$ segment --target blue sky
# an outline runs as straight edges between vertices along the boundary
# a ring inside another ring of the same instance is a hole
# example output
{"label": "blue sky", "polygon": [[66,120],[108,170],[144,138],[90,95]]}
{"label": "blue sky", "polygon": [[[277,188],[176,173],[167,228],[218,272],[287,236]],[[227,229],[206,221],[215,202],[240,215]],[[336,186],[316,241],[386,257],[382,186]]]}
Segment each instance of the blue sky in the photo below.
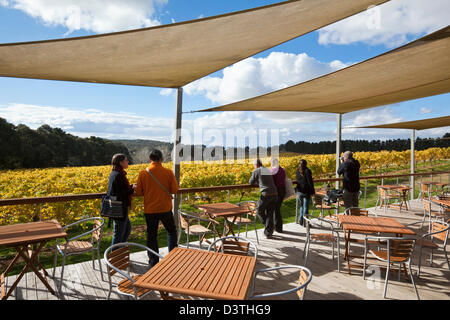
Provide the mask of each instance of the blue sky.
{"label": "blue sky", "polygon": [[[375,28],[361,27],[361,18],[365,12],[288,42],[210,75],[185,87],[183,101],[184,111],[197,110],[247,98],[278,89],[280,85],[291,85],[375,56],[446,26],[450,20],[450,2],[446,0],[394,0],[379,6]],[[173,90],[157,88],[10,78],[0,77],[0,116],[15,124],[22,123],[34,128],[46,123],[83,137],[94,135],[106,138],[135,138],[171,141],[174,121],[175,96]],[[199,0],[61,0],[57,2],[45,0],[0,0],[0,43],[21,42],[89,35],[184,21],[257,7],[278,2],[266,0],[233,0],[221,1]],[[281,131],[280,142],[284,143],[289,139],[310,141],[335,140],[335,115],[314,113],[217,112],[208,114],[183,114],[183,127],[190,129],[194,127],[227,129],[244,128],[273,128]],[[343,115],[344,126],[355,126],[430,118],[450,114],[450,94],[445,94]],[[343,139],[379,139],[408,138],[410,133],[404,130],[361,130],[344,130]],[[417,132],[418,137],[438,137],[449,131],[448,127]],[[74,27],[70,11],[77,5],[86,22]],[[226,85],[230,83],[244,84],[251,81],[253,85],[250,93]],[[271,66],[269,74],[261,74],[261,65]],[[113,6],[120,9],[106,16],[105,12]],[[294,73],[291,69],[294,63],[302,67]],[[281,78],[287,68],[290,79]]]}

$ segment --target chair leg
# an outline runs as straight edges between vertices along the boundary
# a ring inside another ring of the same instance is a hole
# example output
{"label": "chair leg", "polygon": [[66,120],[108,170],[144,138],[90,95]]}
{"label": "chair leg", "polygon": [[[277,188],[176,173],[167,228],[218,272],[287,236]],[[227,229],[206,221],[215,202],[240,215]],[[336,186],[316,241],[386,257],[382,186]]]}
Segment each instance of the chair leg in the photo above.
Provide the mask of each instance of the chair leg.
{"label": "chair leg", "polygon": [[104,281],[102,268],[100,254],[100,250],[99,245],[98,243],[97,250],[97,255],[99,266],[100,271],[101,275],[102,282],[103,281]]}
{"label": "chair leg", "polygon": [[55,275],[55,271],[57,263],[57,260],[58,250],[55,246],[55,250],[54,263],[53,272],[52,276],[54,279]]}
{"label": "chair leg", "polygon": [[340,272],[340,247],[339,238],[338,236],[337,243],[337,258],[338,268],[338,272]]}
{"label": "chair leg", "polygon": [[419,279],[420,275],[421,262],[422,252],[422,246],[420,246],[419,252],[418,265],[417,276]]}
{"label": "chair leg", "polygon": [[444,246],[444,252],[447,263],[447,264],[450,270],[450,263],[448,257],[447,251],[446,250],[446,246]]}
{"label": "chair leg", "polygon": [[383,298],[387,297],[386,296],[388,281],[390,269],[390,264],[388,261],[387,265],[386,274],[385,285],[384,289]]}
{"label": "chair leg", "polygon": [[63,255],[62,266],[61,272],[60,281],[58,292],[61,294],[62,285],[64,270],[66,257],[67,256]]}
{"label": "chair leg", "polygon": [[257,231],[256,218],[254,224],[256,239],[257,239],[257,243],[259,244],[258,233]]}
{"label": "chair leg", "polygon": [[416,285],[414,281],[414,280],[411,268],[411,261],[409,261],[408,265],[411,281],[413,285],[416,295],[418,300],[420,300],[420,299]]}

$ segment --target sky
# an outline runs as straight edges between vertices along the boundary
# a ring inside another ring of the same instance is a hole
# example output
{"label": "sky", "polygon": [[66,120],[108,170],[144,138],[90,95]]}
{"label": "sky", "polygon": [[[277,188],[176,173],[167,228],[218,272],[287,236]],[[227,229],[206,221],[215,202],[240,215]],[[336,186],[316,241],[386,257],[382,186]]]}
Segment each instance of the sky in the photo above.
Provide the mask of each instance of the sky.
{"label": "sky", "polygon": [[[447,26],[450,20],[450,0],[392,0],[391,1],[290,41],[225,68],[187,85],[183,89],[183,123],[186,133],[184,142],[194,138],[194,130],[200,130],[204,135],[202,143],[214,145],[225,141],[226,131],[269,129],[279,134],[278,143],[284,143],[289,140],[315,142],[336,139],[336,115],[320,113],[266,112],[232,112],[188,113],[203,108],[217,106],[253,97],[306,81],[378,55]],[[71,134],[83,137],[95,136],[111,139],[147,139],[173,142],[176,97],[173,89],[0,77],[0,116],[13,124],[23,123],[34,129],[44,124],[61,128]],[[22,42],[92,35],[181,22],[277,3],[280,0],[188,0],[0,0],[0,43]],[[342,127],[350,127],[415,120],[450,115],[450,93],[344,114]],[[384,140],[410,137],[410,130],[366,129],[343,129],[342,139]],[[440,137],[450,131],[450,127],[417,131],[416,137]],[[211,138],[218,130],[224,141]]]}

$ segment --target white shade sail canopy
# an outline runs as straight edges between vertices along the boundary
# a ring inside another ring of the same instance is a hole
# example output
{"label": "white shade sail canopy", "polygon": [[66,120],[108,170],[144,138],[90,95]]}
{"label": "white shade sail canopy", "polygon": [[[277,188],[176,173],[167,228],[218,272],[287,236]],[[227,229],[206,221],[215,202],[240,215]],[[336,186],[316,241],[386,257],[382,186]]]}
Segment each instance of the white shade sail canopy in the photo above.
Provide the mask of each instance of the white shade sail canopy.
{"label": "white shade sail canopy", "polygon": [[341,114],[378,106],[450,92],[450,25],[442,29],[403,46],[378,56],[312,80],[270,93],[245,100],[217,107],[205,109],[199,111],[296,111],[334,113]]}
{"label": "white shade sail canopy", "polygon": [[26,78],[103,83],[178,88],[241,60],[302,35],[365,10],[370,6],[383,3],[389,0],[293,0],[248,10],[202,19],[142,29],[92,36],[22,43],[0,44],[0,76]]}
{"label": "white shade sail canopy", "polygon": [[450,116],[439,117],[419,120],[402,122],[387,124],[373,125],[369,126],[355,127],[348,127],[351,128],[376,128],[399,129],[409,129],[422,130],[436,128],[441,127],[450,126]]}

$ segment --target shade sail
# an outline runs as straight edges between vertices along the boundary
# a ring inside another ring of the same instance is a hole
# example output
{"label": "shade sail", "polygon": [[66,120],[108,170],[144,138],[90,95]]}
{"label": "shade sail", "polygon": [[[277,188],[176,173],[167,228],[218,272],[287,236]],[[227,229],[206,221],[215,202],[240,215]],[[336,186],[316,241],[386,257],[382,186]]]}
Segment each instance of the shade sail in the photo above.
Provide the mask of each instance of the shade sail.
{"label": "shade sail", "polygon": [[250,56],[307,33],[367,9],[371,5],[381,4],[389,0],[293,0],[253,9],[191,21],[130,31],[83,37],[23,43],[0,44],[0,76],[26,78],[135,85],[178,88]]}
{"label": "shade sail", "polygon": [[371,126],[355,127],[358,128],[379,128],[402,129],[411,129],[422,130],[436,128],[441,127],[450,126],[450,116],[443,116],[445,117],[440,117],[420,120],[403,122],[387,124],[375,125]]}
{"label": "shade sail", "polygon": [[435,95],[450,92],[450,27],[448,26],[442,29],[408,44],[373,58],[309,81],[267,94],[223,106],[205,109],[201,111],[296,111],[338,113],[342,114],[367,108]]}

